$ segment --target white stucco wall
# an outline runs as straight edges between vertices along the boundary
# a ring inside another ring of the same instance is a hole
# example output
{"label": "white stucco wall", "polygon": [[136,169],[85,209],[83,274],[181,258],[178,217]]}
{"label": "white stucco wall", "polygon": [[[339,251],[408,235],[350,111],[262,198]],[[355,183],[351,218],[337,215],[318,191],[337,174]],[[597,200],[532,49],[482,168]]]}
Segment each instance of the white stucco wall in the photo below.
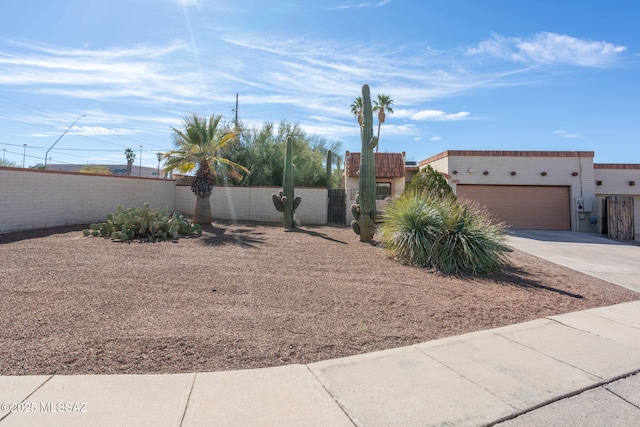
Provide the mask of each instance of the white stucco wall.
{"label": "white stucco wall", "polygon": [[[275,209],[272,200],[272,194],[277,193],[283,189],[279,187],[223,187],[219,186],[214,188],[210,201],[213,218],[236,221],[250,220],[252,221],[281,222],[284,215]],[[296,212],[296,217],[301,225],[315,225],[326,224],[327,218],[328,196],[327,190],[323,188],[295,188],[295,195],[300,196],[302,200]],[[189,186],[176,186],[176,209],[187,215],[192,215],[195,207],[196,198]]]}

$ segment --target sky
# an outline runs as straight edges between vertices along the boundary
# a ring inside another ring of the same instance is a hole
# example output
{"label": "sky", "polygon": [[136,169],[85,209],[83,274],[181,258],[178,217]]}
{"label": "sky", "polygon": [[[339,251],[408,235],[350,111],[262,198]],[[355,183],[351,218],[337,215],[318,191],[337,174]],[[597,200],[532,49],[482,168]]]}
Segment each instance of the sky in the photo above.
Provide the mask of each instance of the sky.
{"label": "sky", "polygon": [[373,98],[382,93],[393,98],[392,112],[380,129],[380,152],[406,152],[406,159],[419,161],[447,150],[547,150],[594,151],[596,163],[640,163],[640,24],[640,2],[636,0],[279,0],[2,0],[0,19],[0,150],[4,159],[28,166],[38,163],[61,164],[125,164],[124,149],[133,148],[143,166],[157,167],[156,153],[172,149],[172,127],[180,128],[185,114],[222,115],[224,120],[234,120],[237,93],[239,120],[250,127],[283,120],[299,124],[308,133],[341,144],[342,150],[360,151],[359,127],[349,108],[364,83],[370,86]]}

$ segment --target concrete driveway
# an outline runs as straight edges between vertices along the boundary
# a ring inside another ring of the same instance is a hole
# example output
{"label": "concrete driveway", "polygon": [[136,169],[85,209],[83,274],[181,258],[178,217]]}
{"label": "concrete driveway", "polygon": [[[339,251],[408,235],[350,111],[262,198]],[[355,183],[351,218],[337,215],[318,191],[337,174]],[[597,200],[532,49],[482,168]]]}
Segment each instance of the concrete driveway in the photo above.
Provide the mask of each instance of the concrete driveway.
{"label": "concrete driveway", "polygon": [[510,230],[507,240],[508,244],[514,248],[544,259],[627,288],[640,292],[640,246],[634,243],[622,242],[610,239],[603,235],[565,231],[519,230]]}

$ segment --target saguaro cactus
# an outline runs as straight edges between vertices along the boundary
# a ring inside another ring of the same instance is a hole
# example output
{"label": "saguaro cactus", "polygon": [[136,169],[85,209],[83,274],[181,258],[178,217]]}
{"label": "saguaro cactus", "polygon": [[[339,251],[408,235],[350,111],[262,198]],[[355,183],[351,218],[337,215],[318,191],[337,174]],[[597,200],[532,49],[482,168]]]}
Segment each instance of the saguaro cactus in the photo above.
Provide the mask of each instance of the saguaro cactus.
{"label": "saguaro cactus", "polygon": [[285,213],[283,223],[285,229],[290,229],[295,227],[295,221],[294,217],[295,211],[300,204],[301,200],[300,196],[294,198],[294,180],[292,158],[292,138],[289,136],[286,141],[286,147],[285,164],[283,182],[283,191],[272,195],[272,200],[277,211]]}
{"label": "saguaro cactus", "polygon": [[359,182],[359,190],[356,196],[356,204],[351,206],[351,211],[355,219],[351,223],[352,228],[355,233],[360,235],[360,241],[369,242],[373,239],[375,228],[376,202],[375,183],[375,162],[374,149],[378,143],[378,138],[373,135],[373,123],[371,99],[369,86],[365,84],[362,88],[361,155],[360,159]]}

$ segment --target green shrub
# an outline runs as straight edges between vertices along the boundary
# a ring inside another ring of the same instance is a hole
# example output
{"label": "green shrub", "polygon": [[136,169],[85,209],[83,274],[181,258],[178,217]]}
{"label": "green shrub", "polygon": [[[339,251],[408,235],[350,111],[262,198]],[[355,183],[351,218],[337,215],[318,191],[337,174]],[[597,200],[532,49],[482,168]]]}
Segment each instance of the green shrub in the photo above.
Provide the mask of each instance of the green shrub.
{"label": "green shrub", "polygon": [[387,205],[380,228],[381,241],[387,252],[402,263],[429,268],[445,273],[489,273],[501,270],[507,263],[504,253],[508,250],[504,244],[505,228],[503,224],[492,221],[487,212],[472,204],[465,204],[453,198],[440,198],[429,194],[409,191]]}
{"label": "green shrub", "polygon": [[134,207],[127,209],[119,206],[115,212],[106,215],[107,222],[90,224],[90,228],[82,231],[84,235],[109,237],[114,240],[124,241],[138,238],[142,238],[151,241],[159,239],[178,239],[180,235],[190,235],[194,233],[202,233],[201,225],[195,225],[177,212],[169,213],[167,209],[150,209],[148,202],[141,208]]}
{"label": "green shrub", "polygon": [[437,198],[455,198],[453,191],[446,179],[442,174],[434,169],[428,164],[424,169],[422,169],[413,177],[406,190],[407,192],[426,193]]}

